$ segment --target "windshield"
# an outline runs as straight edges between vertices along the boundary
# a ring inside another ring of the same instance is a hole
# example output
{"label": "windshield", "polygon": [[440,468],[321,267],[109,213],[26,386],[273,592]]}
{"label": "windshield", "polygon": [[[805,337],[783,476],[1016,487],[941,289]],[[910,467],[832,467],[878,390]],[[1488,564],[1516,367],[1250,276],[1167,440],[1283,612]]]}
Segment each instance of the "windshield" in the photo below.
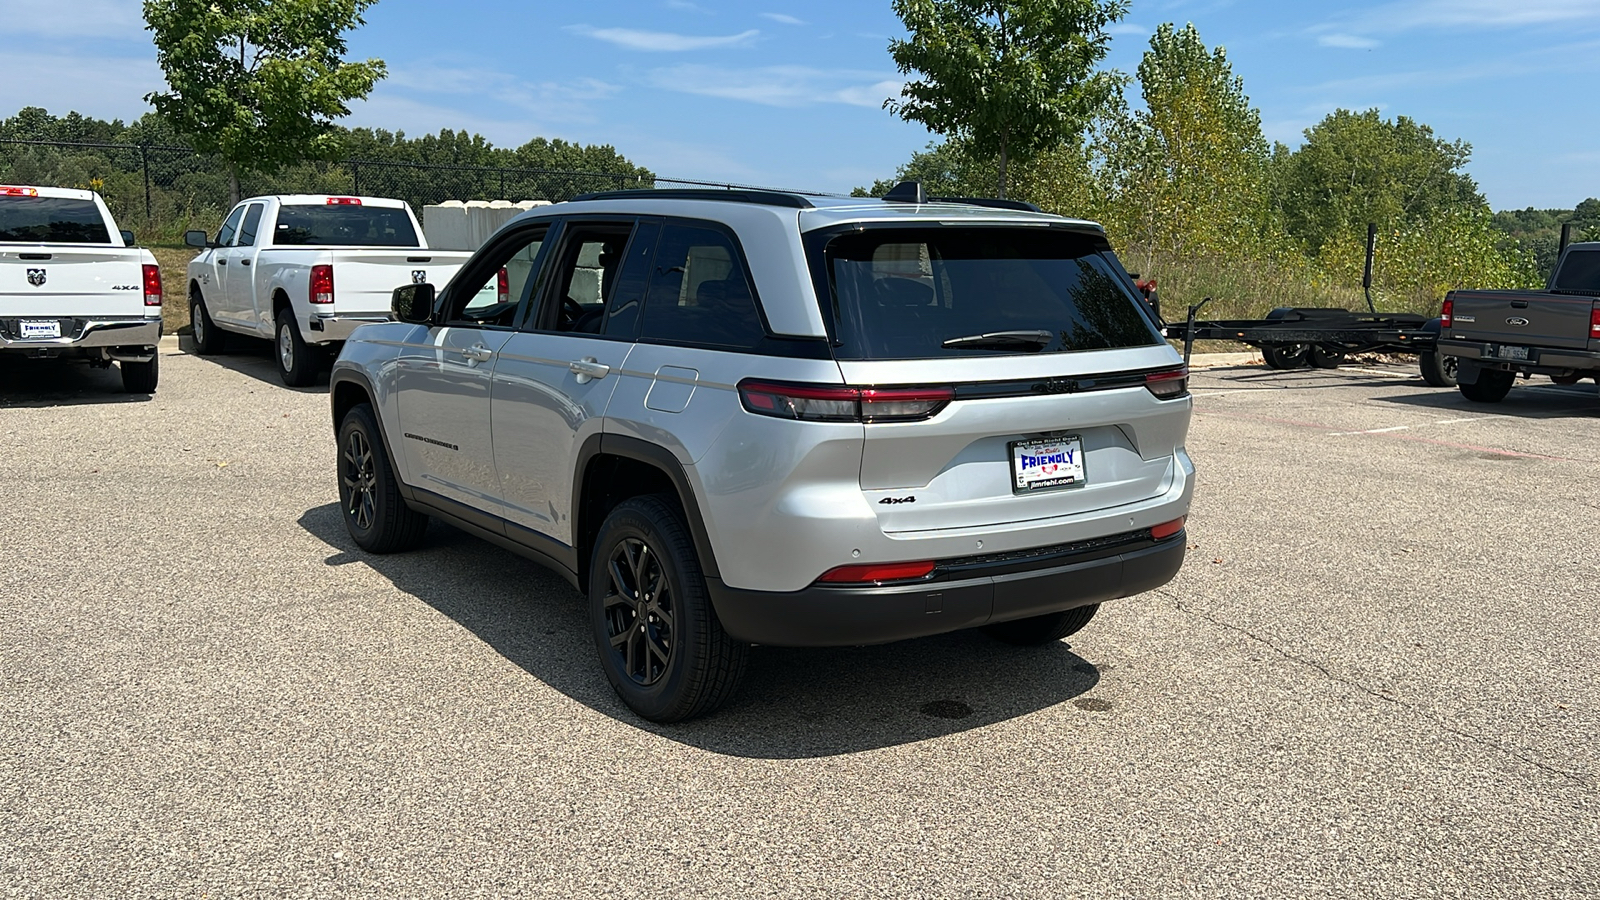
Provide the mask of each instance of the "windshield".
{"label": "windshield", "polygon": [[413,247],[420,246],[411,219],[404,208],[345,205],[319,206],[280,206],[272,243],[279,246],[346,246]]}
{"label": "windshield", "polygon": [[64,243],[109,244],[111,240],[104,218],[93,200],[63,198],[0,196],[0,242],[21,243]]}
{"label": "windshield", "polygon": [[810,250],[822,253],[838,344],[834,350],[839,359],[907,359],[1011,353],[1058,353],[1155,345],[1162,342],[1102,237],[1058,229],[942,226],[938,227],[869,229],[844,233]]}

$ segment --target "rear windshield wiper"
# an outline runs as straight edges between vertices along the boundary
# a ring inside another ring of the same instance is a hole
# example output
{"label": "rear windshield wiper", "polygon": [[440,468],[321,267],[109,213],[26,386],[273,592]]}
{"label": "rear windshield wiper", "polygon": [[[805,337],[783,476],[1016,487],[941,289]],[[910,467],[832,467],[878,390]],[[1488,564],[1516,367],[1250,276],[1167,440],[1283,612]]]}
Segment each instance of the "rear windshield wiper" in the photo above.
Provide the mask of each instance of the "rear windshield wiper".
{"label": "rear windshield wiper", "polygon": [[943,348],[984,347],[1003,348],[1021,346],[1029,346],[1035,349],[1041,349],[1053,341],[1056,336],[1053,332],[1042,330],[1019,330],[1017,331],[1003,331],[951,338],[942,343]]}

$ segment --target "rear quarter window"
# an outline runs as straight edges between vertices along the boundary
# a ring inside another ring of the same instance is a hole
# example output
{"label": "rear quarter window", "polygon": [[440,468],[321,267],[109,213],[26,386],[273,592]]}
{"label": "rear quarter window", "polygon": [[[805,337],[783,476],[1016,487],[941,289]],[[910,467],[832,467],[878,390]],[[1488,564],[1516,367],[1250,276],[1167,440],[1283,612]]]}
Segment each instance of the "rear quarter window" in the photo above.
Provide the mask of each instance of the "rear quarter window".
{"label": "rear quarter window", "polygon": [[1102,236],[1042,227],[922,227],[855,230],[832,236],[812,235],[807,248],[826,282],[821,296],[836,333],[835,355],[842,359],[908,359],[1016,353],[1060,353],[1148,346],[1162,342]]}
{"label": "rear quarter window", "polygon": [[89,200],[49,197],[0,197],[0,242],[19,243],[64,243],[109,244],[111,240],[104,218],[95,203]]}

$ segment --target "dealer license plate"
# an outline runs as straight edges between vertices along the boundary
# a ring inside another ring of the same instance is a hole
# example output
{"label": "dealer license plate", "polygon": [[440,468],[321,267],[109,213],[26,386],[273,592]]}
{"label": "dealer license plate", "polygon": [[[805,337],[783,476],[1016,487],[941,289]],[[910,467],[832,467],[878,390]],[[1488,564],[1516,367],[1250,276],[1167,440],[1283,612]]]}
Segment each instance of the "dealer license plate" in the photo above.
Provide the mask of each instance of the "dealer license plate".
{"label": "dealer license plate", "polygon": [[1499,359],[1525,361],[1531,360],[1532,356],[1529,348],[1524,346],[1504,345],[1495,345],[1491,344],[1486,346],[1484,356]]}
{"label": "dealer license plate", "polygon": [[60,322],[56,320],[20,320],[20,338],[25,339],[36,339],[59,338],[61,334]]}
{"label": "dealer license plate", "polygon": [[1014,493],[1028,493],[1047,490],[1077,487],[1085,484],[1086,478],[1082,440],[1078,435],[1056,439],[1021,441],[1009,443]]}

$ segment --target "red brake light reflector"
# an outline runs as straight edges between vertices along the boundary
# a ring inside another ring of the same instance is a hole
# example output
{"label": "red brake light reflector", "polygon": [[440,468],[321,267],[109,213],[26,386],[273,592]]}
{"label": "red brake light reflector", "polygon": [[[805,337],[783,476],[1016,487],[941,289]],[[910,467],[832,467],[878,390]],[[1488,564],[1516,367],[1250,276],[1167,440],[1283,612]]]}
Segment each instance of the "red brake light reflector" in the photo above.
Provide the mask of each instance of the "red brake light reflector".
{"label": "red brake light reflector", "polygon": [[310,274],[310,302],[316,304],[326,304],[334,302],[333,271],[331,265],[314,265]]}
{"label": "red brake light reflector", "polygon": [[29,187],[0,186],[0,195],[11,196],[39,197],[38,189]]}
{"label": "red brake light reflector", "polygon": [[326,205],[350,205],[359,206],[363,203],[360,198],[352,197],[328,197],[326,201]]}
{"label": "red brake light reflector", "polygon": [[1146,375],[1146,388],[1159,399],[1166,400],[1179,398],[1188,395],[1187,380],[1189,376],[1189,369],[1185,366],[1176,369],[1159,372],[1150,373]]}
{"label": "red brake light reflector", "polygon": [[1448,328],[1453,327],[1453,298],[1447,296],[1443,303],[1440,317],[1442,328]]}
{"label": "red brake light reflector", "polygon": [[143,279],[144,305],[148,307],[158,307],[162,305],[163,293],[163,286],[159,266],[152,264],[142,265]]}
{"label": "red brake light reflector", "polygon": [[498,272],[497,277],[497,303],[506,303],[510,302],[510,298],[508,272],[506,268],[502,267]]}
{"label": "red brake light reflector", "polygon": [[742,404],[747,411],[757,414],[796,420],[872,422],[909,421],[930,418],[954,399],[954,389],[946,387],[877,388],[867,387],[793,384],[748,380],[738,385]]}
{"label": "red brake light reflector", "polygon": [[929,575],[935,567],[935,561],[849,565],[837,567],[820,576],[819,581],[827,583],[853,583],[857,584],[918,579]]}
{"label": "red brake light reflector", "polygon": [[1600,339],[1600,303],[1597,303],[1591,313],[1591,331],[1590,336],[1592,340],[1596,339]]}
{"label": "red brake light reflector", "polygon": [[1184,528],[1186,517],[1180,518],[1153,526],[1150,530],[1153,539],[1161,540],[1179,533]]}

